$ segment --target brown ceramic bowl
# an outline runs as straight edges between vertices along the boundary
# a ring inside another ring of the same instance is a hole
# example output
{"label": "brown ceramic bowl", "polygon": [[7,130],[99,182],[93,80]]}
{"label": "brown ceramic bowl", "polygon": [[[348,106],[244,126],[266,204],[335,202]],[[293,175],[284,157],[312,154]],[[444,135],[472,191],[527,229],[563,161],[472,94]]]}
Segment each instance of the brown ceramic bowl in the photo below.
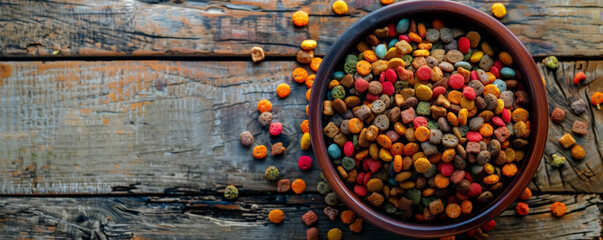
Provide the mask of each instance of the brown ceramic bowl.
{"label": "brown ceramic bowl", "polygon": [[[428,0],[426,1],[406,1],[381,8],[367,15],[353,25],[337,39],[325,57],[315,79],[310,101],[309,118],[311,139],[314,152],[321,168],[328,182],[344,204],[355,212],[363,219],[379,227],[394,233],[419,238],[433,238],[452,235],[465,232],[484,224],[504,211],[517,199],[530,182],[537,168],[544,150],[547,135],[548,115],[547,99],[540,74],[534,61],[520,41],[500,22],[483,12],[462,4],[448,1]],[[326,91],[331,75],[358,41],[375,29],[392,22],[396,23],[400,18],[415,18],[432,19],[437,17],[451,21],[457,26],[467,29],[475,29],[483,35],[489,35],[492,44],[501,46],[511,54],[520,73],[523,77],[522,81],[525,85],[531,101],[529,106],[531,127],[530,145],[516,175],[512,180],[505,183],[505,189],[489,204],[483,207],[474,209],[474,213],[461,218],[440,223],[430,223],[424,224],[407,222],[389,217],[383,213],[377,211],[354,194],[352,190],[348,188],[340,177],[327,154],[325,139],[323,133],[323,127],[322,102],[325,98]]]}

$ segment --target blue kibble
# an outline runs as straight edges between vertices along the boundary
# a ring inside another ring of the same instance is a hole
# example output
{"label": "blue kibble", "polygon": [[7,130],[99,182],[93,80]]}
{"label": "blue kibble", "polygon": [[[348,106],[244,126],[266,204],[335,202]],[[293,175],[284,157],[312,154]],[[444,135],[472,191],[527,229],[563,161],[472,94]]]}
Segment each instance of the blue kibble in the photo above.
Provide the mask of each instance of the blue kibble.
{"label": "blue kibble", "polygon": [[328,91],[327,94],[327,98],[329,101],[333,101],[332,94],[331,96],[331,91]]}
{"label": "blue kibble", "polygon": [[340,157],[342,153],[341,150],[337,144],[334,143],[330,145],[327,150],[328,154],[331,159],[336,159]]}
{"label": "blue kibble", "polygon": [[516,77],[516,74],[514,70],[508,67],[503,67],[500,71],[500,75],[502,79],[512,79]]}
{"label": "blue kibble", "polygon": [[460,61],[454,64],[455,69],[456,68],[460,68],[459,67],[463,68],[467,70],[471,70],[471,64],[465,61]]}
{"label": "blue kibble", "polygon": [[333,78],[339,81],[340,80],[345,76],[345,73],[342,71],[337,71],[333,73]]}
{"label": "blue kibble", "polygon": [[388,49],[394,47],[395,47],[395,45],[398,41],[399,43],[399,40],[394,38],[394,39],[391,40],[388,44]]}
{"label": "blue kibble", "polygon": [[400,34],[404,33],[408,30],[410,25],[410,21],[408,19],[404,18],[405,19],[400,20],[397,25],[396,28],[396,32]]}
{"label": "blue kibble", "polygon": [[389,175],[391,176],[395,176],[396,174],[396,173],[393,167],[393,164],[389,164],[388,171],[389,171]]}
{"label": "blue kibble", "polygon": [[383,59],[385,56],[387,52],[387,49],[385,45],[383,44],[379,44],[375,49],[375,54],[376,54],[378,58]]}
{"label": "blue kibble", "polygon": [[391,186],[397,186],[398,184],[395,180],[394,178],[389,178],[388,180],[388,184]]}
{"label": "blue kibble", "polygon": [[497,79],[492,83],[492,84],[498,88],[501,93],[507,90],[507,86],[505,82],[503,80]]}

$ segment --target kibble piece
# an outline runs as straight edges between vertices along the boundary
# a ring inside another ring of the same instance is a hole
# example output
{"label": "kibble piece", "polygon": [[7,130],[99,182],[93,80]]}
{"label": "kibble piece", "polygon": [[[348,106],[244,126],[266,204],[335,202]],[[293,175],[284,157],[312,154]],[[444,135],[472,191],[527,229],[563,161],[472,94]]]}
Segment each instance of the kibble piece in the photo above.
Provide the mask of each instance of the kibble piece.
{"label": "kibble piece", "polygon": [[327,234],[327,239],[330,240],[341,240],[342,238],[342,231],[338,228],[332,228],[334,229],[330,229]]}
{"label": "kibble piece", "polygon": [[282,142],[278,142],[278,143],[273,144],[271,148],[271,155],[273,156],[280,155],[285,153],[286,148],[284,147]]}
{"label": "kibble piece", "polygon": [[586,110],[586,105],[583,99],[579,99],[575,101],[570,105],[570,106],[573,112],[578,115],[584,113]]}
{"label": "kibble piece", "polygon": [[319,240],[320,238],[318,229],[316,227],[312,227],[312,228],[307,229],[306,234],[306,239],[309,240]]}
{"label": "kibble piece", "polygon": [[580,145],[577,144],[573,146],[571,150],[571,155],[574,159],[579,160],[581,160],[585,158],[586,153],[584,148]]}
{"label": "kibble piece", "polygon": [[566,158],[562,156],[555,154],[554,153],[551,157],[551,161],[550,163],[552,167],[560,167],[564,165],[565,163]]}
{"label": "kibble piece", "polygon": [[252,134],[248,131],[245,131],[240,134],[240,140],[243,145],[247,147],[251,145],[253,142],[254,138]]}
{"label": "kibble piece", "polygon": [[583,135],[587,134],[588,130],[587,131],[588,125],[587,123],[582,121],[577,120],[575,121],[574,122],[572,128],[572,132]]}
{"label": "kibble piece", "polygon": [[253,47],[251,51],[251,57],[253,62],[257,62],[262,61],[265,57],[264,50],[260,47]]}
{"label": "kibble piece", "polygon": [[330,207],[326,207],[325,209],[324,207],[324,212],[328,217],[331,221],[334,221],[337,217],[339,210]]}
{"label": "kibble piece", "polygon": [[310,226],[314,224],[318,219],[318,218],[315,212],[311,210],[310,210],[302,216],[302,221],[308,226]]}
{"label": "kibble piece", "polygon": [[290,190],[291,184],[290,180],[288,179],[282,179],[277,182],[277,192],[288,192]]}
{"label": "kibble piece", "polygon": [[233,185],[230,185],[226,187],[224,191],[224,197],[231,200],[237,198],[239,193],[237,188]]}
{"label": "kibble piece", "polygon": [[569,134],[565,134],[558,140],[561,145],[566,149],[572,146],[576,143],[575,139]]}
{"label": "kibble piece", "polygon": [[551,120],[557,124],[561,124],[565,117],[565,111],[560,108],[555,108],[552,113],[551,116]]}

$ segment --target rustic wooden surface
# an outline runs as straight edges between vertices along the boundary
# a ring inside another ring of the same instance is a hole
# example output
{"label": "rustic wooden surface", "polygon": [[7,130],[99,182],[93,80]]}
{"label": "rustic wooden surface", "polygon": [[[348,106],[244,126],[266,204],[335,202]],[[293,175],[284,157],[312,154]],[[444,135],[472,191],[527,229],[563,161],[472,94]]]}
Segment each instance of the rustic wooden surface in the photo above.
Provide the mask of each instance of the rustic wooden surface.
{"label": "rustic wooden surface", "polygon": [[[318,41],[317,55],[324,55],[336,38],[363,15],[382,6],[377,0],[349,0],[349,15],[340,17],[333,15],[329,0],[312,1],[278,0],[258,1],[254,0],[210,1],[189,0],[182,4],[170,3],[166,0],[132,1],[115,0],[103,1],[69,0],[51,1],[5,0],[0,3],[0,27],[4,31],[0,36],[0,55],[35,56],[52,55],[57,49],[62,51],[57,55],[162,55],[166,54],[224,56],[248,56],[251,48],[258,45],[263,47],[269,56],[290,56],[296,53],[302,40],[311,38]],[[601,37],[601,8],[603,0],[532,0],[528,1],[504,1],[509,14],[501,20],[510,30],[514,32],[534,56],[556,55],[563,56],[601,56],[603,52],[603,41]],[[295,28],[290,20],[291,14],[300,9],[310,13],[310,25],[304,28]],[[461,0],[461,2],[489,13],[491,4],[496,1]]]}
{"label": "rustic wooden surface", "polygon": [[[198,1],[138,0],[83,1],[77,0],[44,1],[7,0],[0,3],[0,151],[0,212],[0,235],[27,238],[51,237],[108,239],[207,238],[215,239],[240,238],[303,239],[307,228],[299,218],[310,209],[318,212],[321,237],[332,227],[342,228],[346,239],[364,239],[378,235],[387,239],[400,238],[365,223],[363,234],[354,234],[340,221],[331,222],[322,214],[323,200],[314,187],[320,178],[318,167],[302,172],[297,168],[296,159],[302,155],[312,155],[311,151],[299,151],[300,124],[305,118],[305,86],[293,82],[289,74],[297,65],[293,57],[303,39],[318,39],[317,55],[324,55],[332,42],[356,20],[381,6],[377,1],[349,1],[350,15],[338,18],[331,13],[329,1]],[[577,96],[588,103],[591,93],[603,89],[603,45],[600,39],[603,0],[579,1],[575,0],[541,1],[506,1],[508,16],[500,20],[518,36],[533,56],[559,55],[564,61],[556,72],[538,65],[546,82],[550,110],[559,106],[567,111],[566,120],[559,126],[551,122],[546,150],[538,172],[531,184],[536,196],[528,202],[532,211],[525,217],[514,216],[512,208],[497,218],[497,227],[490,235],[491,239],[590,239],[602,237],[602,156],[603,112],[589,107],[587,113],[575,116],[568,106]],[[589,153],[585,160],[575,161],[557,142],[557,138],[570,130],[575,119],[589,122],[591,128],[585,137],[573,136]],[[255,161],[251,156],[251,149],[240,146],[238,135],[249,129],[256,139],[255,144],[272,144],[282,140],[288,148],[286,156]],[[303,178],[309,184],[305,195],[277,194],[275,185],[263,180],[263,172],[268,165],[276,165],[285,179]],[[283,137],[273,138],[257,122],[256,102],[265,97],[274,103],[275,119],[285,125]],[[310,11],[310,26],[295,29],[290,22],[291,13],[299,9]],[[255,65],[247,60],[252,46],[263,46],[269,60]],[[566,203],[571,212],[562,218],[552,218],[549,207],[554,200]],[[267,224],[268,210],[282,208],[288,217],[282,225]],[[223,187],[231,183],[240,189],[240,199],[226,202],[221,196]],[[292,96],[279,100],[274,92],[276,84],[287,81],[292,87]],[[548,162],[552,153],[566,155],[568,164],[558,169],[549,167]],[[208,56],[187,61],[156,61],[168,55]],[[466,4],[488,12],[493,1],[462,1]],[[69,59],[64,56],[98,56],[101,61],[43,61]],[[571,82],[576,71],[585,71],[588,80],[576,88]],[[142,61],[123,61],[126,56],[148,56]],[[34,61],[13,61],[19,57],[37,57]],[[229,57],[215,62],[213,57]]]}
{"label": "rustic wooden surface", "polygon": [[[242,197],[236,202],[227,202],[213,196],[197,197],[118,197],[96,198],[92,197],[76,198],[0,198],[0,218],[1,222],[0,235],[23,238],[46,237],[97,239],[225,239],[305,239],[306,226],[301,222],[301,216],[309,210],[315,211],[319,217],[318,226],[321,237],[325,239],[328,230],[335,227],[342,228],[344,239],[360,239],[375,238],[376,234],[381,239],[408,239],[383,231],[365,222],[362,233],[358,234],[351,233],[348,227],[339,220],[331,222],[322,211],[324,204],[317,194],[305,194],[301,196],[260,196]],[[602,201],[598,195],[545,195],[536,196],[528,202],[531,208],[530,214],[523,217],[516,216],[513,210],[507,210],[496,219],[497,227],[489,233],[491,239],[591,239],[599,237],[601,233],[601,213]],[[268,212],[275,208],[282,209],[286,216],[284,222],[279,225],[266,223]],[[560,218],[553,217],[550,212],[550,205],[556,201],[564,202],[568,208],[568,213]],[[460,235],[458,239],[468,239]]]}

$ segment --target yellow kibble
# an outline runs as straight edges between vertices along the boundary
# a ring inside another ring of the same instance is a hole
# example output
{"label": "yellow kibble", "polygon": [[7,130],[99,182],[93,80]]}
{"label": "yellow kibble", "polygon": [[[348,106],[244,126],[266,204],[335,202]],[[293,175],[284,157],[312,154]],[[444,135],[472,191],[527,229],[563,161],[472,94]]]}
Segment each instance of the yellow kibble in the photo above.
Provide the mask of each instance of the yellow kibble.
{"label": "yellow kibble", "polygon": [[491,10],[494,16],[498,18],[501,18],[505,16],[507,12],[505,6],[501,3],[494,3],[491,8]]}
{"label": "yellow kibble", "polygon": [[338,0],[334,2],[332,6],[334,12],[338,15],[343,15],[347,13],[348,12],[348,8],[347,4],[343,1],[342,0]]}
{"label": "yellow kibble", "polygon": [[430,54],[429,50],[419,49],[420,50],[416,50],[413,52],[413,56],[415,57],[419,57],[421,56],[426,57],[430,55]]}
{"label": "yellow kibble", "polygon": [[393,160],[393,156],[391,154],[387,149],[383,148],[381,148],[379,152],[379,158],[384,161],[387,162],[391,162]]}
{"label": "yellow kibble", "polygon": [[301,48],[304,50],[312,50],[317,46],[317,42],[314,40],[304,40],[301,45]]}
{"label": "yellow kibble", "polygon": [[300,146],[302,150],[306,150],[310,149],[311,145],[310,134],[308,133],[304,133],[302,137],[300,142]]}
{"label": "yellow kibble", "polygon": [[488,163],[484,165],[483,168],[484,172],[486,172],[488,174],[493,174],[494,172],[494,168],[492,164]]}
{"label": "yellow kibble", "polygon": [[418,158],[414,163],[415,170],[419,173],[424,173],[428,171],[431,166],[431,163],[425,158]]}
{"label": "yellow kibble", "polygon": [[499,177],[499,176],[495,174],[492,174],[488,176],[483,178],[483,182],[488,185],[491,185],[498,182],[500,178]]}
{"label": "yellow kibble", "polygon": [[470,58],[470,62],[475,63],[479,62],[483,56],[484,54],[483,52],[478,50],[478,51],[473,52],[473,53]]}
{"label": "yellow kibble", "polygon": [[504,100],[500,99],[498,99],[497,102],[495,112],[496,115],[500,115],[502,112],[504,108]]}
{"label": "yellow kibble", "polygon": [[405,181],[407,182],[403,182],[399,184],[400,188],[404,189],[406,190],[415,188],[415,182],[413,181]]}
{"label": "yellow kibble", "polygon": [[429,101],[431,98],[433,93],[430,87],[429,87],[425,85],[422,85],[418,86],[415,92],[416,97],[420,100],[423,101]]}

